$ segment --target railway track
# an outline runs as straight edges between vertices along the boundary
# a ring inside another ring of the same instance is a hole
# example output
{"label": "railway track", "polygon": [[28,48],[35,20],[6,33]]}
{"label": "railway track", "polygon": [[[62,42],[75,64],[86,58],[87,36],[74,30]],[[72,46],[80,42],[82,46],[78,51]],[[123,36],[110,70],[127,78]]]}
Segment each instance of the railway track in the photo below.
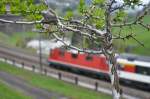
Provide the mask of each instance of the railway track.
{"label": "railway track", "polygon": [[[44,56],[43,55],[42,62],[42,67],[39,66],[39,56],[35,53],[28,52],[20,50],[21,49],[13,48],[0,44],[0,56],[1,60],[6,61],[9,63],[15,64],[13,63],[15,62],[19,68],[19,66],[22,67],[19,64],[26,66],[26,69],[31,70],[33,70],[33,66],[35,71],[39,73],[46,73],[46,75],[63,80],[67,82],[74,83],[80,86],[81,86],[99,91],[107,94],[111,94],[111,87],[110,83],[103,81],[98,80],[96,79],[90,78],[75,74],[70,73],[55,69],[49,67],[48,65],[47,58]],[[145,91],[131,88],[125,86],[121,86],[123,90],[123,97],[129,99],[150,99],[150,92]],[[42,68],[42,72],[41,70]]]}

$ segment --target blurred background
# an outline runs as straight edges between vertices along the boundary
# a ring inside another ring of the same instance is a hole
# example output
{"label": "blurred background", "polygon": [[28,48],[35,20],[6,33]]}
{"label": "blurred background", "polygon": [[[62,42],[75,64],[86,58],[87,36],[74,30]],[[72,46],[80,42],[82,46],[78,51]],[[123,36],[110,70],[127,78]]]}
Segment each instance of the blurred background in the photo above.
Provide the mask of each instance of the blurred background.
{"label": "blurred background", "polygon": [[[35,33],[35,29],[34,26],[30,25],[20,25],[16,24],[12,25],[8,23],[6,24],[0,23],[0,41],[14,46],[35,50],[35,49],[38,50],[39,42],[38,44],[39,34],[37,33]],[[133,29],[133,31],[136,35],[137,40],[142,41],[140,42],[144,43],[145,47],[140,46],[137,42],[131,39],[127,40],[114,41],[115,48],[116,48],[118,53],[129,53],[143,55],[149,56],[150,54],[150,47],[149,40],[150,42],[149,35],[149,31],[146,30],[139,26],[134,26]],[[73,11],[74,15],[78,15],[77,11],[79,0],[48,0],[48,5],[57,12],[57,14],[61,16],[65,16],[65,13],[69,10]],[[53,44],[55,40],[53,37],[53,39],[48,37],[45,35],[43,35],[42,38],[42,48],[43,53],[48,54],[49,50],[50,49],[56,47],[54,46],[58,47],[62,46],[61,42],[57,42],[57,44]],[[79,36],[75,34],[71,34],[71,32],[66,39],[68,43],[72,43],[72,44],[77,46],[82,42],[80,42],[82,38]],[[141,10],[142,12],[142,7],[140,6],[138,6],[133,9],[131,8],[127,8],[126,10],[128,13],[129,19],[132,20],[136,17],[134,16],[137,15]],[[0,15],[0,18],[2,18],[10,20],[16,20],[20,19],[20,20],[24,17],[17,15],[8,14],[6,15]],[[150,23],[149,15],[148,15],[144,18],[144,22],[146,23]],[[128,28],[124,28],[126,29],[123,29],[124,35],[126,35],[130,32]],[[119,1],[115,4],[117,5],[118,3],[118,5],[122,3],[122,0],[117,0]],[[86,4],[90,4],[91,2],[91,0],[86,0]],[[142,0],[143,4],[145,4],[149,1],[147,0]],[[36,3],[40,3],[39,0],[36,0]],[[114,29],[114,33],[116,32]]]}

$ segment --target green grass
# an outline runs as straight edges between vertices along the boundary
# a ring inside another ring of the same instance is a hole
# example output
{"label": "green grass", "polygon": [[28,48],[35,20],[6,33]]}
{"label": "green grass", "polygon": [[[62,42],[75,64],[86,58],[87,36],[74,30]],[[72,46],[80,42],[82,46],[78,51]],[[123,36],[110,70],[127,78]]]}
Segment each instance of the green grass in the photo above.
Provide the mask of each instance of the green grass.
{"label": "green grass", "polygon": [[21,92],[17,91],[15,91],[15,90],[10,88],[6,85],[0,80],[0,99],[31,99],[31,97],[23,95]]}
{"label": "green grass", "polygon": [[[120,52],[124,52],[124,48],[128,46],[132,46],[133,47],[131,53],[139,54],[144,55],[150,55],[150,50],[149,52],[150,48],[150,42],[149,44],[150,40],[150,31],[149,31],[141,26],[140,25],[136,25],[134,26],[133,27],[133,32],[135,35],[134,37],[139,41],[143,43],[145,47],[142,46],[134,40],[132,39],[128,39],[124,41],[123,40],[115,41],[115,45],[119,48]],[[122,29],[122,33],[123,31],[122,35],[126,35],[130,33],[131,33],[130,28],[128,27],[126,27]],[[150,15],[146,15],[148,16],[145,16],[144,21],[144,23],[150,24],[150,18],[149,20]],[[116,31],[118,30],[114,30],[114,32]]]}
{"label": "green grass", "polygon": [[8,35],[1,32],[0,33],[0,42],[11,45],[21,47],[25,47],[27,42],[32,39],[37,37],[37,33],[31,32],[23,32],[13,33],[12,35]]}
{"label": "green grass", "polygon": [[8,72],[14,75],[16,75],[24,79],[28,82],[34,86],[35,86],[49,90],[64,95],[73,99],[112,99],[111,96],[104,94],[99,93],[95,91],[89,90],[88,89],[73,85],[73,84],[68,83],[55,79],[42,75],[33,73],[29,71],[23,70],[19,68],[14,67],[10,65],[6,64],[2,62],[0,62],[0,70],[3,71]]}
{"label": "green grass", "polygon": [[9,36],[1,32],[0,33],[0,42],[9,42]]}
{"label": "green grass", "polygon": [[3,34],[5,33],[0,32],[0,43],[4,44],[11,47],[17,48],[21,48],[23,50],[35,53],[37,51],[35,49],[31,48],[27,48],[26,46],[29,41],[35,38],[37,38],[38,34],[33,32],[29,32],[15,33],[11,35]]}
{"label": "green grass", "polygon": [[19,43],[21,40],[21,42],[25,42],[32,39],[32,38],[36,37],[37,34],[33,32],[25,32],[27,33],[23,32],[21,33],[14,33],[10,38],[10,43],[15,44]]}

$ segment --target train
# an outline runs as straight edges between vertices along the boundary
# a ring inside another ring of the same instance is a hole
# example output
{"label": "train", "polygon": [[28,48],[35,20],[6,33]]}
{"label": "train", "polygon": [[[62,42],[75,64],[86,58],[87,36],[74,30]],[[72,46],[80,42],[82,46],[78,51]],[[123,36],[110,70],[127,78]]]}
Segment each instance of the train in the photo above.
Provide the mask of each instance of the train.
{"label": "train", "polygon": [[[99,55],[84,53],[77,53],[63,49],[59,48],[51,49],[48,59],[49,66],[56,68],[74,72],[77,73],[84,74],[88,76],[94,77],[107,80],[110,81],[109,74],[109,67],[106,61],[106,57],[103,55]],[[141,88],[145,88],[149,90],[150,90],[150,57],[140,57],[135,55],[127,54],[122,54],[120,55],[116,55],[116,56],[118,71],[119,78],[121,83],[129,84],[133,84],[133,85]]]}

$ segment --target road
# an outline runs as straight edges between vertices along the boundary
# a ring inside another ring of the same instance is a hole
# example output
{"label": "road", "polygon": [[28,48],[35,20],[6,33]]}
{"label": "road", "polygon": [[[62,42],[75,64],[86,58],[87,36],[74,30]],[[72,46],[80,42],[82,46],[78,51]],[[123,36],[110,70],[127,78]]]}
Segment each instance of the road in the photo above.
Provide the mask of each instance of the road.
{"label": "road", "polygon": [[0,71],[0,80],[1,80],[6,84],[13,89],[18,90],[22,92],[24,93],[22,94],[28,95],[32,97],[34,97],[34,99],[70,99],[62,95],[58,94],[54,92],[39,88],[32,86],[27,82],[25,80],[18,77],[14,75],[10,74],[6,72]]}

